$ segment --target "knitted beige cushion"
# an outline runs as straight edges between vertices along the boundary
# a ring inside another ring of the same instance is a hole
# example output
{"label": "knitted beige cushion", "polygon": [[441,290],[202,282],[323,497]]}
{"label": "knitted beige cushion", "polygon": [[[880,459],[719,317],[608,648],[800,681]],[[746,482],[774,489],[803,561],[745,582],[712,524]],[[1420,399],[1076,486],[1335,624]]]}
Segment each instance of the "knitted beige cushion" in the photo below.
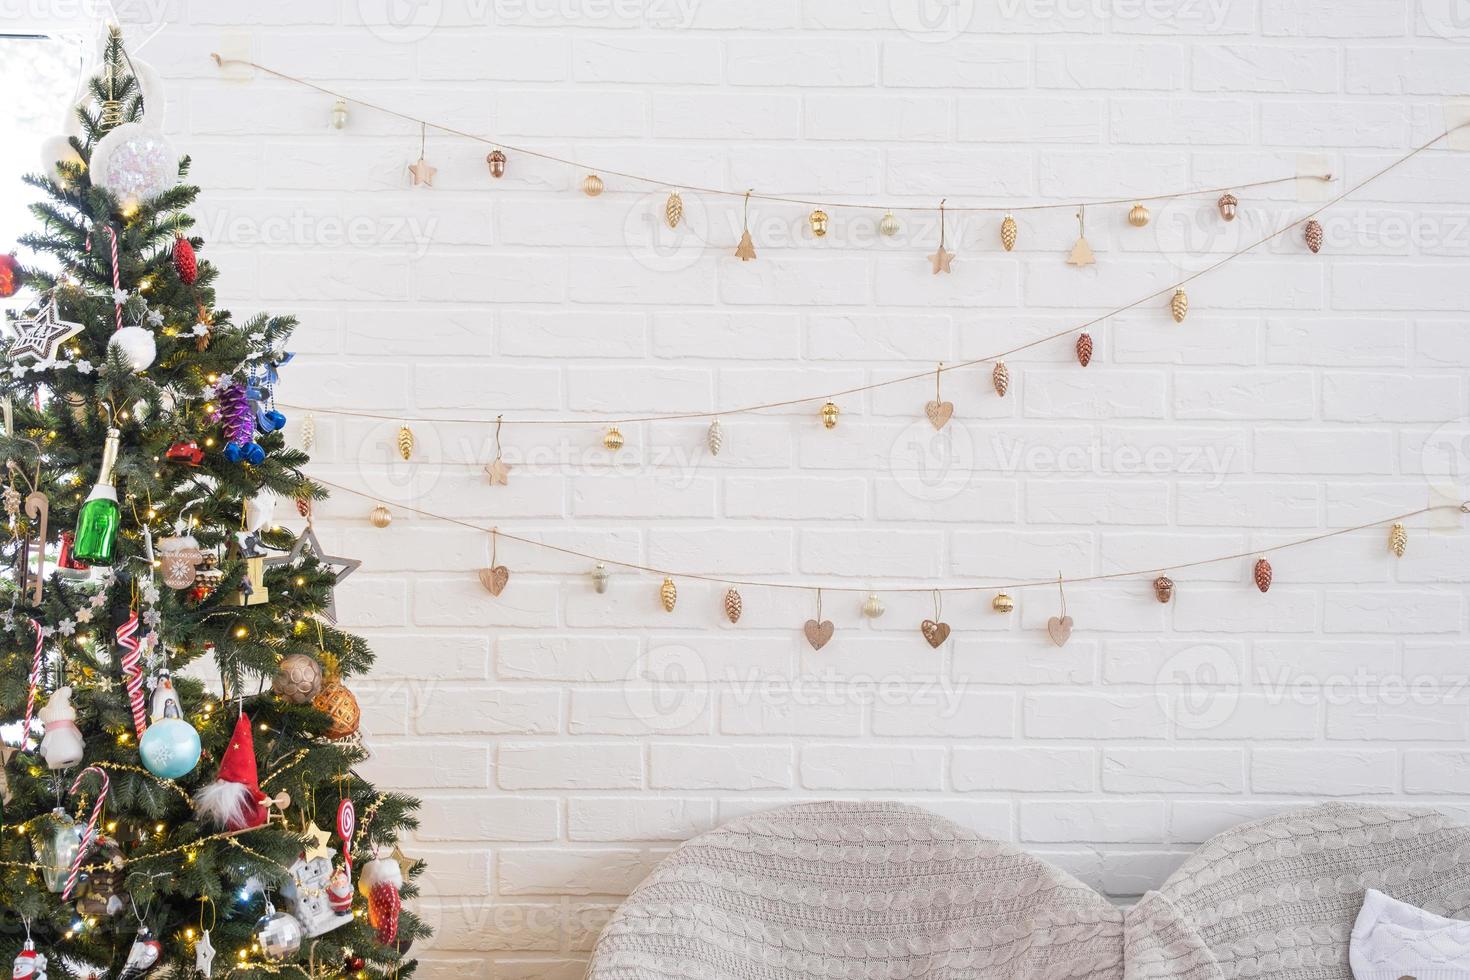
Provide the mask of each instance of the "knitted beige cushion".
{"label": "knitted beige cushion", "polygon": [[1352,980],[1347,943],[1366,888],[1373,888],[1437,914],[1458,918],[1470,917],[1470,829],[1431,811],[1330,803],[1242,825],[1210,839],[1155,891],[1148,893],[1127,915],[1125,964],[1127,980],[1229,980],[1260,977],[1275,980]]}
{"label": "knitted beige cushion", "polygon": [[1002,977],[1012,980],[1121,980],[1122,913],[1093,890],[1063,872],[1008,845],[984,838],[922,809],[883,801],[796,805],[743,818],[687,842],[660,864],[615,913],[596,946],[588,974],[590,980],[808,980],[815,977],[866,980],[967,980]]}

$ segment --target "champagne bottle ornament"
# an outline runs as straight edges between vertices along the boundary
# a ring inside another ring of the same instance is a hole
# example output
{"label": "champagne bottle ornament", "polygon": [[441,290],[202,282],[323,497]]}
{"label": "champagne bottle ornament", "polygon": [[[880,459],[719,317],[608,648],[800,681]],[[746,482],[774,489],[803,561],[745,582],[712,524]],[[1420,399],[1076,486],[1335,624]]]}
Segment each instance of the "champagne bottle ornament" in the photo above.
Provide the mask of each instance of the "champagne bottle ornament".
{"label": "champagne bottle ornament", "polygon": [[120,431],[111,427],[107,432],[98,478],[78,514],[76,531],[72,550],[76,559],[91,565],[112,565],[120,521],[120,510],[113,481],[119,450]]}

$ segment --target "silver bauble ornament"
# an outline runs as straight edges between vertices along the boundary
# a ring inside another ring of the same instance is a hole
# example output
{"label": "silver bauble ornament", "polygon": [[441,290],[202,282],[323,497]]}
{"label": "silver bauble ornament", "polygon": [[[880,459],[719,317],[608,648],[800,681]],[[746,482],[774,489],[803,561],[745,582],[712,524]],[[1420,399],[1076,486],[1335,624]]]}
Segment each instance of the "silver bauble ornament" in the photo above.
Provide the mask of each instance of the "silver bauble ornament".
{"label": "silver bauble ornament", "polygon": [[277,910],[267,902],[264,915],[255,923],[253,938],[265,959],[275,962],[282,962],[294,956],[301,948],[304,932],[301,922],[288,913]]}

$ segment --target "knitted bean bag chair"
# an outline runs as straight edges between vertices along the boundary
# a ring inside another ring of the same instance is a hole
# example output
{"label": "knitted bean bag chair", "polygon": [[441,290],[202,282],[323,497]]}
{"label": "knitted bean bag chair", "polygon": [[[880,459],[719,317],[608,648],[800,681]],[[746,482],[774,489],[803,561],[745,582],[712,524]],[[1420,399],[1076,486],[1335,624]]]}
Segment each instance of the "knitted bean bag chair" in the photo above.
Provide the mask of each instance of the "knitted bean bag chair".
{"label": "knitted bean bag chair", "polygon": [[589,980],[807,980],[825,978],[860,980],[969,980],[1004,977],[1013,980],[1122,980],[1123,912],[1083,883],[1014,847],[985,838],[924,810],[891,802],[826,802],[793,806],[741,818],[687,842],[662,862],[613,915],[596,946],[588,973]]}

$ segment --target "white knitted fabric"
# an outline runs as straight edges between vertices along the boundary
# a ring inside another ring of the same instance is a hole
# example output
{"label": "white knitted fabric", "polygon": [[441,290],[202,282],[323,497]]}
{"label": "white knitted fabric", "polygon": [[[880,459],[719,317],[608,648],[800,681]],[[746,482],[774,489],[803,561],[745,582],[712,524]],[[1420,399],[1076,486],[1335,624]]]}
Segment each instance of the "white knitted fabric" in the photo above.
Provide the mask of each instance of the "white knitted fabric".
{"label": "white knitted fabric", "polygon": [[1350,942],[1350,959],[1354,980],[1399,980],[1406,975],[1419,980],[1463,980],[1470,975],[1470,922],[1437,916],[1370,888],[1355,922]]}
{"label": "white knitted fabric", "polygon": [[662,862],[615,913],[595,946],[588,980],[989,980],[1230,980],[1252,976],[1288,980],[1350,980],[1347,940],[1366,888],[1373,887],[1441,915],[1470,914],[1470,831],[1432,813],[1333,803],[1244,825],[1208,841],[1171,877],[1126,915],[1080,881],[1009,845],[987,839],[923,810],[892,802],[803,804],[742,818],[687,842]]}

